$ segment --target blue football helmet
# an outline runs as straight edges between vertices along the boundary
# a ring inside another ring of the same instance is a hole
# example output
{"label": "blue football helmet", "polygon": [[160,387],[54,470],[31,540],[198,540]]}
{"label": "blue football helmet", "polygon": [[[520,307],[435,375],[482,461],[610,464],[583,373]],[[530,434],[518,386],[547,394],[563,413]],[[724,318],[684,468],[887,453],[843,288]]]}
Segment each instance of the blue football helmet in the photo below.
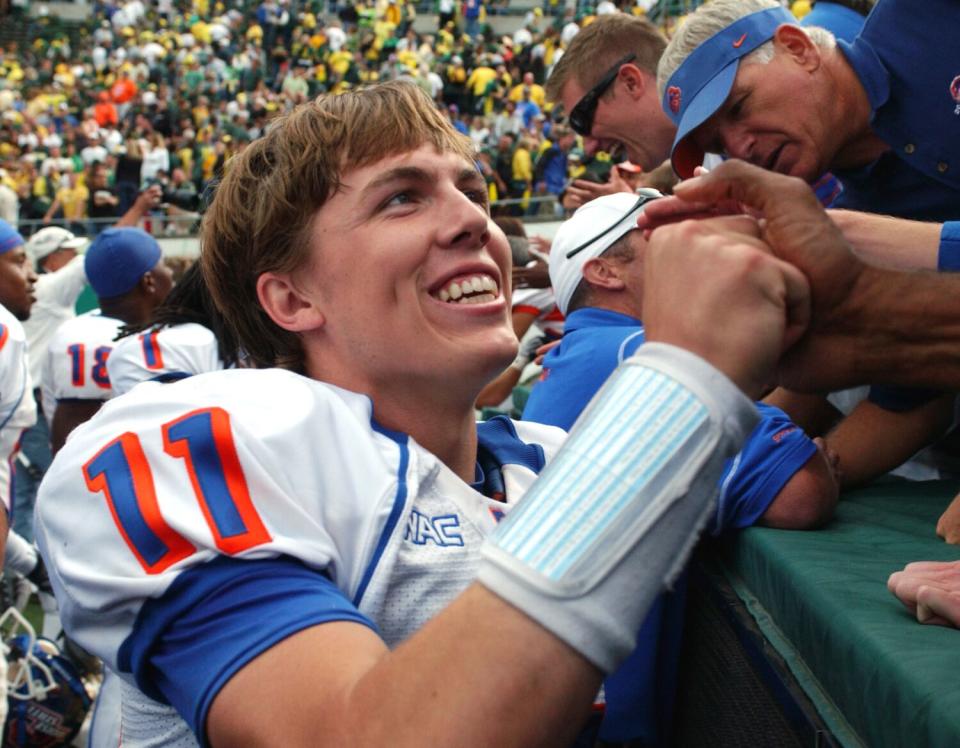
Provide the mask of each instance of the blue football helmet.
{"label": "blue football helmet", "polygon": [[36,635],[30,623],[14,608],[9,608],[0,618],[0,631],[4,635],[3,647],[7,662],[7,693],[8,711],[3,734],[3,744],[9,746],[29,746],[33,748],[44,748],[68,745],[80,730],[92,701],[72,662],[62,654],[56,643]]}

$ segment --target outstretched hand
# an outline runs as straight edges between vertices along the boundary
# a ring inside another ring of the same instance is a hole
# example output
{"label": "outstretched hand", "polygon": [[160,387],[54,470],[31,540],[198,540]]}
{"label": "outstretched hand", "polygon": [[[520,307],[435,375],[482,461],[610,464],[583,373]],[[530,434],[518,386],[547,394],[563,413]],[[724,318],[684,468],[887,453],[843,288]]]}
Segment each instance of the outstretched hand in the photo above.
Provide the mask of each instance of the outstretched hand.
{"label": "outstretched hand", "polygon": [[778,380],[783,385],[800,391],[825,390],[857,383],[856,363],[861,321],[856,311],[862,300],[865,279],[880,271],[869,268],[857,258],[839,230],[829,219],[809,186],[800,180],[766,171],[740,161],[727,161],[711,172],[680,183],[675,189],[675,196],[652,202],[639,217],[638,227],[652,230],[651,238],[670,228],[670,222],[698,216],[748,212],[757,218],[758,235],[777,257],[800,270],[810,283],[810,330],[786,352],[778,366]]}

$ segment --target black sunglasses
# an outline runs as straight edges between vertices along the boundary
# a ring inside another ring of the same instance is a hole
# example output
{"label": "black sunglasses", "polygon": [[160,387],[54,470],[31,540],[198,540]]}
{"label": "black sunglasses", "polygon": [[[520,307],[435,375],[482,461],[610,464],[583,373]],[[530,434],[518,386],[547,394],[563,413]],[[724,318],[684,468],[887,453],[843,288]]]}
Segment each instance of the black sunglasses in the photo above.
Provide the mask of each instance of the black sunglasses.
{"label": "black sunglasses", "polygon": [[632,61],[637,57],[634,53],[624,57],[612,66],[600,81],[596,84],[578,101],[569,114],[568,120],[570,125],[575,132],[582,136],[589,137],[599,99],[611,85],[622,66]]}
{"label": "black sunglasses", "polygon": [[651,188],[640,188],[638,192],[638,199],[620,218],[601,232],[575,248],[566,253],[566,258],[569,259],[599,240],[621,225],[623,221],[645,204],[655,199],[662,197],[660,192]]}

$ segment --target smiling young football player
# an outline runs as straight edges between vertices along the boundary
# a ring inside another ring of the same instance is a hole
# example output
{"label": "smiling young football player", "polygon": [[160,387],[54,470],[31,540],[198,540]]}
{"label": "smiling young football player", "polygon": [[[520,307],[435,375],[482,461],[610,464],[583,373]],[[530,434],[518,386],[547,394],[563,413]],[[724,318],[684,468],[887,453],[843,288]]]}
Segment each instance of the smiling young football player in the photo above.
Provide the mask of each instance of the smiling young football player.
{"label": "smiling young football player", "polygon": [[[397,82],[312,101],[283,118],[232,162],[205,219],[201,263],[215,302],[258,369],[223,370],[133,391],[112,401],[73,434],[54,462],[38,501],[37,532],[69,632],[123,679],[123,742],[138,745],[562,745],[574,739],[586,721],[602,678],[629,654],[647,605],[679,569],[710,507],[723,459],[736,450],[757,419],[748,391],[765,381],[791,327],[787,311],[805,298],[802,275],[738,238],[739,250],[720,262],[713,237],[686,235],[683,261],[651,240],[649,262],[663,287],[678,291],[693,279],[709,284],[692,311],[711,316],[714,326],[676,318],[672,304],[657,298],[644,315],[651,341],[614,376],[569,439],[557,429],[499,419],[477,427],[472,406],[481,387],[513,360],[518,346],[510,324],[510,245],[489,217],[485,185],[468,144],[413,84]],[[720,347],[715,332],[744,324],[745,334]],[[695,353],[718,359],[722,372]]]}

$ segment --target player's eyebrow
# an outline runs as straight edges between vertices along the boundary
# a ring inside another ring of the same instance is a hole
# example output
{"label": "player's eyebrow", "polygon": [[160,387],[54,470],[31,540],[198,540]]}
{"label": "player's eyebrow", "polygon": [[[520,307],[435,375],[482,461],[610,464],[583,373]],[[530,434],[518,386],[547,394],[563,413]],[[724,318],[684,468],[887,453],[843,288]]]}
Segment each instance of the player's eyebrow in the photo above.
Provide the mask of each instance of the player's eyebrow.
{"label": "player's eyebrow", "polygon": [[464,168],[459,174],[455,182],[459,185],[467,184],[486,185],[486,180],[477,168]]}
{"label": "player's eyebrow", "polygon": [[433,181],[434,176],[426,170],[415,166],[402,166],[388,170],[374,179],[365,186],[361,193],[365,195],[378,191],[386,185],[399,181],[407,181],[426,182]]}

